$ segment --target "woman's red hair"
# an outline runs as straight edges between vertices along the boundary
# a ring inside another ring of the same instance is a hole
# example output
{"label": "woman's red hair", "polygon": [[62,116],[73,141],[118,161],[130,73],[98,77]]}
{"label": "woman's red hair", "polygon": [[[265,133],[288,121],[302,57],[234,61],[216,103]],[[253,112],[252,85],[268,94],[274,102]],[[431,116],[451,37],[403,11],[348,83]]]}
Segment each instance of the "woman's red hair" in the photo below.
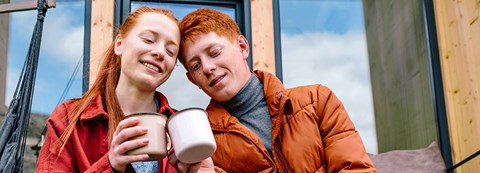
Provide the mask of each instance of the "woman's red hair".
{"label": "woman's red hair", "polygon": [[[82,113],[86,108],[98,94],[101,94],[109,117],[108,132],[108,140],[110,145],[115,130],[118,124],[124,115],[122,110],[118,102],[115,91],[120,76],[121,64],[120,57],[114,54],[114,41],[109,46],[105,53],[95,81],[89,90],[79,99],[78,103],[71,113],[67,114],[69,122],[65,130],[60,136],[56,146],[59,150],[58,155],[64,149],[66,142],[70,137],[78,122]],[[150,7],[144,6],[139,8],[129,15],[120,27],[115,35],[123,37],[129,34],[129,33],[136,25],[142,15],[148,13],[157,13],[162,14],[173,20],[178,25],[178,21],[175,17],[172,11],[165,9],[152,8]]]}

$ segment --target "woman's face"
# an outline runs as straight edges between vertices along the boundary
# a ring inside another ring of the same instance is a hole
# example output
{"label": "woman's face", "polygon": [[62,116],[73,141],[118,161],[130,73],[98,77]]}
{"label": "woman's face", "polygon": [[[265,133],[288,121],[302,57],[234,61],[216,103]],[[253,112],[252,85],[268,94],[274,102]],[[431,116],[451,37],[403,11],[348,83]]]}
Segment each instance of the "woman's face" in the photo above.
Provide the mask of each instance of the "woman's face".
{"label": "woman's face", "polygon": [[115,41],[115,54],[121,57],[121,73],[117,87],[128,87],[132,86],[136,87],[140,90],[148,92],[154,91],[169,78],[176,63],[177,54],[179,50],[180,34],[178,26],[174,21],[162,14],[152,12],[143,14],[132,29],[127,35],[118,35]]}

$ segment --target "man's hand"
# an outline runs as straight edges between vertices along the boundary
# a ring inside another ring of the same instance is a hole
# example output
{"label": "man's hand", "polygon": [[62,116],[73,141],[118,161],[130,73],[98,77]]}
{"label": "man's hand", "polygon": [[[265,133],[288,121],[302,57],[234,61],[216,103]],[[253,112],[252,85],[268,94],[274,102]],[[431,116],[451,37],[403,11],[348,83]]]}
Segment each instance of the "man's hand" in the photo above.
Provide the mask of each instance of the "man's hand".
{"label": "man's hand", "polygon": [[214,169],[214,167],[213,160],[209,157],[197,163],[189,164],[180,162],[176,157],[172,149],[168,156],[169,158],[169,163],[175,167],[179,173],[210,173],[215,172]]}

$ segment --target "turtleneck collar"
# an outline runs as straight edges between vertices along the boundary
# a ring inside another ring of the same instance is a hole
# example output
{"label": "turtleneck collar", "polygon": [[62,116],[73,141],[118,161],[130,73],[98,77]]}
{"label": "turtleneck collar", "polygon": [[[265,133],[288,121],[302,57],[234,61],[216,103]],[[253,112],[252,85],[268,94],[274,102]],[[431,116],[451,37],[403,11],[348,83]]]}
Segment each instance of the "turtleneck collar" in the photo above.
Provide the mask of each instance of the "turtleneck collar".
{"label": "turtleneck collar", "polygon": [[238,118],[240,117],[249,111],[253,108],[265,97],[264,94],[264,90],[263,86],[260,81],[256,76],[252,74],[250,78],[247,82],[245,86],[232,98],[230,100],[223,102],[217,102],[220,104],[232,115],[233,115]]}

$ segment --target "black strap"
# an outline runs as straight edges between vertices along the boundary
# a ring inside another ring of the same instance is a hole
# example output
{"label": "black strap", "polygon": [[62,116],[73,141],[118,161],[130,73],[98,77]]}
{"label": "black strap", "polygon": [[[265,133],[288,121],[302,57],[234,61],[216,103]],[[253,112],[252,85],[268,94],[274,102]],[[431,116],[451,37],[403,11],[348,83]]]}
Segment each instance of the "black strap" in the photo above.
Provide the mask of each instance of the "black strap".
{"label": "black strap", "polygon": [[451,172],[458,167],[469,161],[479,155],[480,155],[480,150],[476,152],[463,160],[449,168],[447,168],[447,172]]}

